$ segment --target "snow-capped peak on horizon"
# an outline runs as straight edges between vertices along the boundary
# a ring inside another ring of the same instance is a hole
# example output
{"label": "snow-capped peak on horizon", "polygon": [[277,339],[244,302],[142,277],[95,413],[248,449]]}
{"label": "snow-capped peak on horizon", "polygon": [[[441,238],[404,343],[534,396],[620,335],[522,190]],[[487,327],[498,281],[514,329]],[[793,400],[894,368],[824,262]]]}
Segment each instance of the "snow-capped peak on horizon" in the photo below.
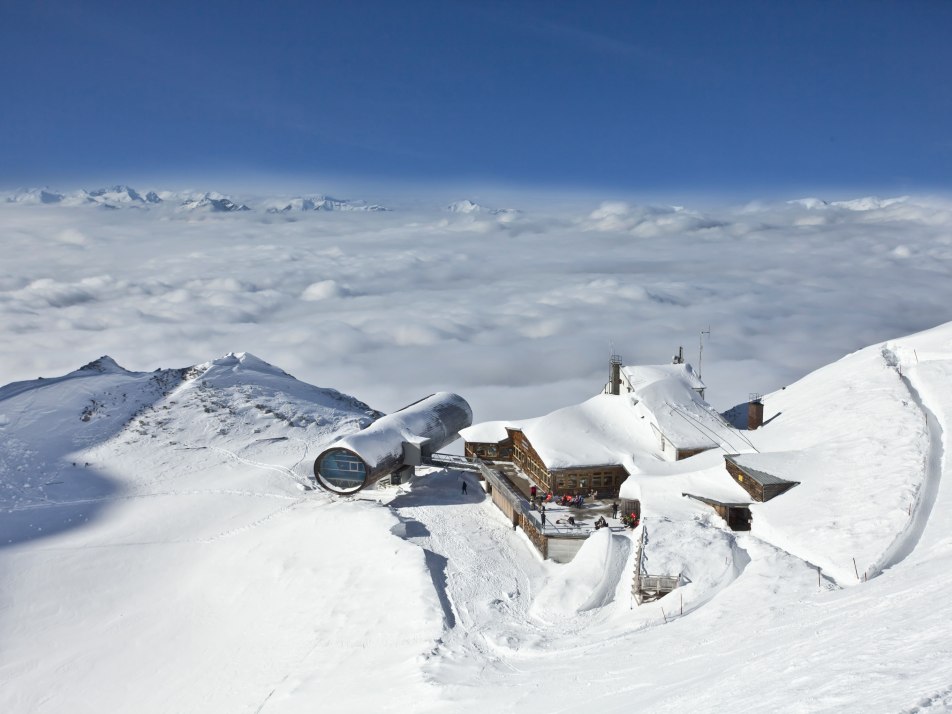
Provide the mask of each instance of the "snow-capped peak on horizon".
{"label": "snow-capped peak on horizon", "polygon": [[343,199],[321,194],[310,196],[299,196],[288,199],[273,199],[265,202],[267,213],[283,213],[309,211],[389,211],[390,209],[377,204],[370,204],[362,200]]}
{"label": "snow-capped peak on horizon", "polygon": [[445,208],[446,211],[459,214],[468,215],[483,213],[491,215],[506,216],[520,213],[519,209],[505,208],[498,209],[487,207],[469,199],[462,199],[448,204]]}
{"label": "snow-capped peak on horizon", "polygon": [[256,207],[269,213],[325,211],[382,212],[392,211],[388,207],[361,199],[344,199],[325,194],[309,194],[290,197],[259,197],[255,201],[241,200],[221,192],[209,190],[150,190],[143,193],[123,183],[110,186],[91,189],[80,189],[65,193],[54,191],[48,187],[36,188],[19,188],[7,195],[4,202],[11,204],[35,205],[94,206],[113,209],[118,208],[158,208],[165,204],[184,211],[203,210],[214,212],[234,212],[253,211]]}
{"label": "snow-capped peak on horizon", "polygon": [[206,209],[215,212],[226,212],[249,211],[251,210],[248,206],[242,203],[238,203],[224,195],[211,192],[202,194],[198,199],[187,199],[181,203],[181,208],[188,210]]}
{"label": "snow-capped peak on horizon", "polygon": [[47,187],[40,188],[24,188],[18,189],[6,197],[6,203],[16,203],[29,205],[48,204],[53,204],[61,202],[65,197],[65,195],[51,190]]}
{"label": "snow-capped peak on horizon", "polygon": [[140,193],[133,188],[126,185],[115,185],[111,187],[94,189],[86,192],[89,197],[106,199],[107,200],[128,202],[132,201],[145,203],[145,200]]}
{"label": "snow-capped peak on horizon", "polygon": [[482,206],[468,199],[462,199],[449,204],[446,208],[449,212],[467,214],[479,212],[485,210]]}

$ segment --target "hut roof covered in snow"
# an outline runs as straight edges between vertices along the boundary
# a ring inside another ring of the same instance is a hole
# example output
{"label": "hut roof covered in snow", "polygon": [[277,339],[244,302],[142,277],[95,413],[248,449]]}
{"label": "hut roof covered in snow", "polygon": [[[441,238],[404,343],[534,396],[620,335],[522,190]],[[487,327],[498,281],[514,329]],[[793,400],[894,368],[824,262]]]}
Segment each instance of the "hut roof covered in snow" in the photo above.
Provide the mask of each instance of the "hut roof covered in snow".
{"label": "hut roof covered in snow", "polygon": [[663,459],[671,448],[700,451],[716,447],[728,439],[733,431],[699,394],[703,384],[688,364],[674,364],[642,367],[626,367],[622,369],[624,387],[619,395],[600,394],[580,404],[559,409],[541,417],[526,420],[485,422],[463,430],[460,435],[468,442],[499,442],[507,437],[506,429],[520,429],[549,470],[614,464],[629,465],[635,457],[648,454]]}
{"label": "hut roof covered in snow", "polygon": [[710,407],[699,393],[706,387],[689,364],[676,364],[637,366],[625,366],[621,368],[623,384],[629,391],[629,395],[636,399],[645,413],[651,415],[654,425],[661,434],[679,449],[709,449],[719,445],[731,430],[717,412]]}

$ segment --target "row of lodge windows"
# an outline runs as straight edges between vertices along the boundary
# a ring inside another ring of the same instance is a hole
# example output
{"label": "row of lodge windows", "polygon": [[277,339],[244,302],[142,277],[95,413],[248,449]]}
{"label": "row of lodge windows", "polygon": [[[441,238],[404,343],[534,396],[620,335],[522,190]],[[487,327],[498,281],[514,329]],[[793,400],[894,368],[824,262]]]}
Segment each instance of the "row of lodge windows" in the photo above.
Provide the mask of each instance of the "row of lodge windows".
{"label": "row of lodge windows", "polygon": [[571,490],[578,489],[585,490],[594,489],[598,490],[613,489],[616,487],[616,480],[615,475],[610,472],[593,472],[593,473],[560,475],[556,480],[556,488],[559,490]]}
{"label": "row of lodge windows", "polygon": [[514,453],[516,463],[529,475],[540,484],[549,485],[549,474],[547,470],[539,466],[533,458],[527,453],[522,450],[517,448]]}

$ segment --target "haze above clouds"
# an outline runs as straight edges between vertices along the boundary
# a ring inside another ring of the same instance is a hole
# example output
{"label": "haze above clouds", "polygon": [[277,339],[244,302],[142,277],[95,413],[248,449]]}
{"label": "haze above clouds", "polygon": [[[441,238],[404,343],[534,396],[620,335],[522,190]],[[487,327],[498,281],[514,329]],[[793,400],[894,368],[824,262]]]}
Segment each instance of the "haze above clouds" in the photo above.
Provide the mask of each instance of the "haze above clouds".
{"label": "haze above clouds", "polygon": [[550,201],[547,205],[511,194],[505,204],[449,207],[423,198],[385,212],[296,211],[271,215],[262,209],[276,200],[232,195],[257,210],[235,213],[163,208],[107,210],[90,206],[0,204],[0,229],[7,254],[0,270],[0,366],[6,382],[64,373],[105,353],[134,371],[199,363],[232,351],[249,351],[312,384],[337,388],[387,412],[439,389],[456,390],[472,402],[478,420],[527,417],[588,398],[603,386],[611,348],[629,363],[666,363],[682,344],[690,361],[697,362],[699,330],[708,329],[702,367],[710,401],[722,410],[745,400],[749,392],[769,392],[856,348],[951,320],[948,298],[952,247],[952,202],[942,198],[770,201],[701,209],[616,201]]}

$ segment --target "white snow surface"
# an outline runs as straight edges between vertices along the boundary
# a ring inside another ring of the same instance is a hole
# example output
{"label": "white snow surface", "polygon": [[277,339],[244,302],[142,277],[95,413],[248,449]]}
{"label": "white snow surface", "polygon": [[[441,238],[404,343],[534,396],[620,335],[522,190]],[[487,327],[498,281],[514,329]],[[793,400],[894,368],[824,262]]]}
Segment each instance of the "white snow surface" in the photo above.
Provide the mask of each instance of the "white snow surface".
{"label": "white snow surface", "polygon": [[[800,476],[802,485],[756,509],[751,534],[732,533],[710,509],[677,493],[714,479],[722,455],[712,451],[677,463],[659,462],[655,475],[643,477],[644,523],[633,533],[613,525],[595,534],[567,566],[545,561],[483,494],[470,473],[425,470],[406,488],[371,491],[362,500],[338,499],[306,489],[309,455],[376,415],[354,399],[308,386],[249,354],[234,354],[196,367],[150,373],[128,372],[106,357],[61,378],[11,384],[0,390],[3,519],[0,523],[0,671],[4,711],[335,711],[560,711],[584,707],[610,711],[716,711],[725,700],[746,711],[947,711],[952,703],[952,619],[946,595],[952,576],[952,541],[945,513],[952,504],[947,423],[952,415],[952,323],[860,351],[765,399],[770,422],[752,436],[760,465]],[[635,607],[629,593],[637,548],[645,537],[644,573],[681,576],[682,586],[660,601]],[[869,560],[888,552],[866,582],[849,577],[837,559],[865,533]],[[817,530],[823,515],[836,509],[837,529]],[[910,498],[904,523],[893,515]],[[386,686],[367,686],[367,672]],[[808,500],[819,515],[802,512]]]}
{"label": "white snow surface", "polygon": [[739,460],[744,464],[799,484],[782,496],[753,507],[754,533],[822,567],[840,582],[849,582],[881,568],[887,548],[908,525],[923,488],[924,470],[931,443],[926,417],[905,376],[916,373],[915,337],[900,342],[905,348],[889,343],[869,347],[815,372],[787,388],[764,398],[766,425],[749,436],[760,453],[743,455]]}

